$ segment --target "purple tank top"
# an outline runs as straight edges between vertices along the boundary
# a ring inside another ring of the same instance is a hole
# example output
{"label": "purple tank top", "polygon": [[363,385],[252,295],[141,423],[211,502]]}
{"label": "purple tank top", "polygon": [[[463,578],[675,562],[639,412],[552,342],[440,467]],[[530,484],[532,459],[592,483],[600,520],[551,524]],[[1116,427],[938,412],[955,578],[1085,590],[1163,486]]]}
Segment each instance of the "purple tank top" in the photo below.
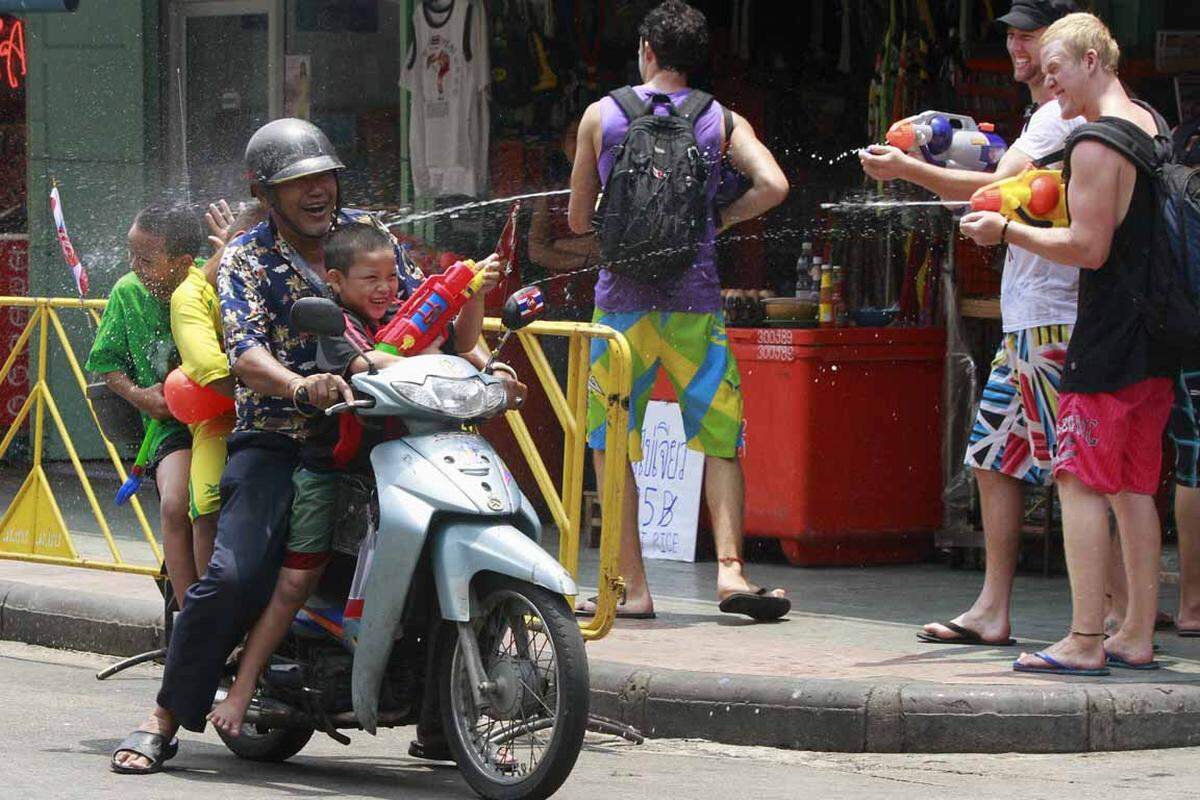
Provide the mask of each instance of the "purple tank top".
{"label": "purple tank top", "polygon": [[[715,100],[699,118],[695,126],[695,134],[701,151],[711,168],[706,188],[708,211],[705,228],[693,267],[669,285],[648,285],[604,269],[600,271],[595,293],[596,307],[607,312],[623,312],[652,310],[712,313],[721,309],[720,284],[715,262],[715,241],[714,200],[720,180],[720,162],[722,139],[722,109]],[[615,149],[628,132],[629,122],[613,99],[607,96],[600,101],[602,143],[598,166],[602,186],[606,184],[613,166]],[[668,95],[677,109],[691,90],[687,88]],[[639,85],[634,91],[645,101],[655,91]],[[654,113],[661,115],[668,113],[665,107],[657,106]]]}

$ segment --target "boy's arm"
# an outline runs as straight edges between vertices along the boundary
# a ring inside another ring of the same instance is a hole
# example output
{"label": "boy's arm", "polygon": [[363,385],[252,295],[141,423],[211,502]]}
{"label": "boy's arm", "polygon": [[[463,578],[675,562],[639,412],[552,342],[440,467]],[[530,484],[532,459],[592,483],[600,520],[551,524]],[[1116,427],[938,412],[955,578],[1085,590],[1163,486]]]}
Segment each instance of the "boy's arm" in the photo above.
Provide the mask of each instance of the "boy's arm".
{"label": "boy's arm", "polygon": [[173,418],[166,404],[162,382],[146,388],[138,387],[124,371],[111,371],[103,374],[102,376],[108,388],[144,413],[157,420],[168,420]]}
{"label": "boy's arm", "polygon": [[502,265],[499,256],[494,252],[476,266],[484,272],[484,282],[475,294],[460,310],[454,322],[454,348],[456,352],[463,353],[471,350],[482,335],[482,325],[484,314],[485,296],[500,282]]}
{"label": "boy's arm", "polygon": [[728,155],[733,166],[751,182],[750,188],[740,197],[721,211],[720,217],[721,223],[719,232],[739,223],[756,218],[783,202],[789,191],[788,181],[772,154],[758,139],[748,121],[734,112],[734,130],[729,142]]}
{"label": "boy's arm", "polygon": [[181,358],[181,368],[187,376],[201,386],[207,386],[228,397],[234,397],[234,379],[230,373],[228,360],[221,346],[221,334],[214,326],[211,316],[205,307],[203,298],[194,290],[190,282],[185,282],[173,292],[170,304],[170,315],[172,335]]}
{"label": "boy's arm", "polygon": [[570,194],[568,210],[568,220],[570,228],[575,234],[584,234],[593,230],[593,215],[600,188],[600,179],[597,160],[601,138],[601,124],[600,105],[598,100],[589,106],[582,117],[577,135],[577,149],[570,180]]}
{"label": "boy's arm", "polygon": [[[1121,178],[1135,167],[1109,147],[1092,140],[1083,140],[1072,149],[1070,164],[1071,179],[1068,185],[1068,204],[1071,210],[1071,224],[1065,228],[1040,228],[1010,221],[1003,240],[1057,263],[1084,269],[1099,269],[1107,260],[1118,221]],[[963,217],[960,226],[963,232],[983,246],[999,244],[1006,220],[996,212],[974,212]]]}

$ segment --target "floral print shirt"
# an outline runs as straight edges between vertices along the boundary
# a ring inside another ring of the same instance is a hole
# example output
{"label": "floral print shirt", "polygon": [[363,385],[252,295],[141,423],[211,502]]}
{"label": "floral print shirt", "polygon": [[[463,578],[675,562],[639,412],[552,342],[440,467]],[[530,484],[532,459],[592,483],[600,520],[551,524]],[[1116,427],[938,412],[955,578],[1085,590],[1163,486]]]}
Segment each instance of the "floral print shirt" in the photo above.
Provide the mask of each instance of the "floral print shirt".
{"label": "floral print shirt", "polygon": [[[316,374],[316,337],[301,334],[290,325],[290,312],[295,301],[303,297],[329,296],[328,286],[305,277],[307,266],[297,251],[285,240],[278,236],[274,225],[269,219],[231,241],[226,250],[218,270],[218,286],[226,352],[232,366],[242,354],[255,347],[265,348],[283,366],[302,376]],[[236,423],[233,431],[267,431],[281,433],[302,441],[311,433],[315,420],[301,414],[293,407],[291,399],[261,395],[239,382],[236,388]],[[393,238],[397,269],[400,276],[399,299],[405,299],[425,278]],[[365,211],[342,208],[335,223],[367,222],[387,231],[376,217]]]}

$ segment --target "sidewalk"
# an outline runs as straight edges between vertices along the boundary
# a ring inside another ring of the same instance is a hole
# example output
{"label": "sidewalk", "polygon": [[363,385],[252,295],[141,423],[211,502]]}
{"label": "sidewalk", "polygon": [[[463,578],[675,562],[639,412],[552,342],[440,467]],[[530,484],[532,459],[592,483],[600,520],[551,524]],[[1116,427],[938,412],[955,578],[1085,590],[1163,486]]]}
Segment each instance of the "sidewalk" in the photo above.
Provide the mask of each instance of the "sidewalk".
{"label": "sidewalk", "polygon": [[[589,644],[594,713],[625,720],[650,736],[702,738],[730,743],[848,752],[1066,752],[1200,745],[1200,640],[1160,633],[1165,669],[1155,672],[1114,671],[1111,677],[1091,680],[1016,675],[1009,665],[1020,651],[1040,649],[1065,631],[1069,605],[1065,578],[1018,577],[1014,634],[1021,644],[1004,649],[919,644],[913,634],[921,623],[955,613],[973,598],[982,574],[932,565],[863,569],[798,569],[784,565],[752,565],[755,580],[788,588],[795,610],[784,621],[764,625],[721,614],[709,598],[716,565],[651,562],[647,569],[657,594],[658,620],[620,622],[606,639]],[[153,582],[146,577],[0,561],[0,637],[44,645],[125,655],[156,647],[161,633],[161,600]],[[584,584],[595,570],[595,550],[584,558]],[[1164,608],[1173,608],[1173,586],[1163,588]]]}

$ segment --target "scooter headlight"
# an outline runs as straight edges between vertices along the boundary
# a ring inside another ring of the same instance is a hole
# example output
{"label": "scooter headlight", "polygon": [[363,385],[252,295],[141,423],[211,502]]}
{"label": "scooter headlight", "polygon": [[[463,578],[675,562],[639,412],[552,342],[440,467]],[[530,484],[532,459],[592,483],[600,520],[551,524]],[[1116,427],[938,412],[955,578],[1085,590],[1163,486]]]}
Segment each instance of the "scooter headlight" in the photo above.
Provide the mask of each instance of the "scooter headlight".
{"label": "scooter headlight", "polygon": [[489,416],[504,406],[506,399],[503,385],[486,383],[477,376],[465,379],[430,376],[421,384],[398,381],[391,384],[393,389],[411,404],[452,417],[465,420]]}

